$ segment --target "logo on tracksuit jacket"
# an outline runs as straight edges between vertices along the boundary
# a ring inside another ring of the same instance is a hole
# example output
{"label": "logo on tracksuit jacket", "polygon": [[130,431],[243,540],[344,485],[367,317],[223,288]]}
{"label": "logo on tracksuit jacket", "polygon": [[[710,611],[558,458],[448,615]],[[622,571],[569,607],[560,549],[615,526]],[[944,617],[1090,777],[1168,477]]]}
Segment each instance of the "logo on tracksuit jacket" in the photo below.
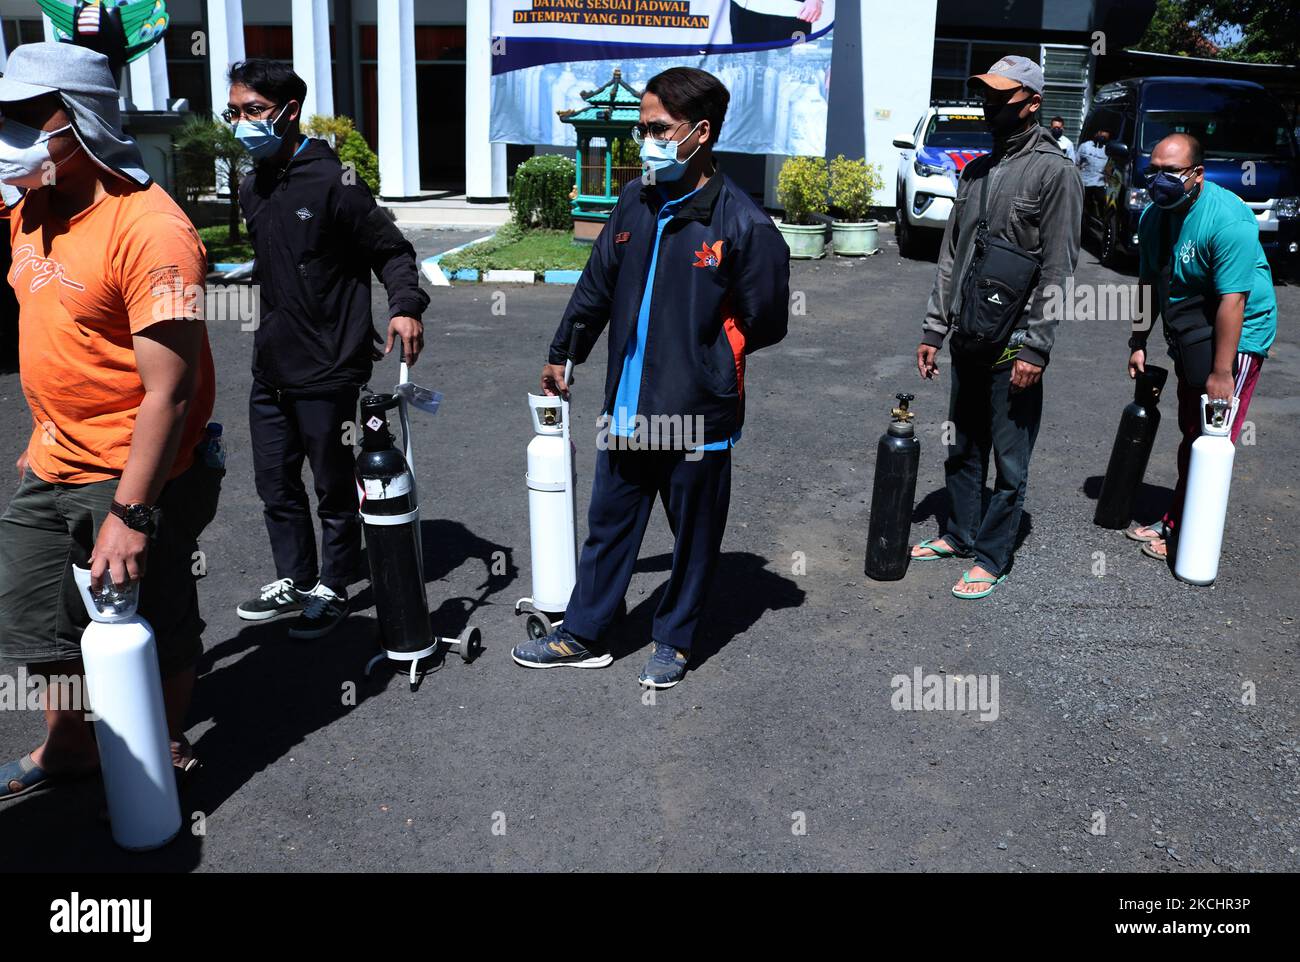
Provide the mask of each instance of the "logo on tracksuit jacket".
{"label": "logo on tracksuit jacket", "polygon": [[696,261],[693,266],[697,268],[715,268],[721,265],[724,241],[720,240],[712,244],[704,243],[699,251],[695,252]]}

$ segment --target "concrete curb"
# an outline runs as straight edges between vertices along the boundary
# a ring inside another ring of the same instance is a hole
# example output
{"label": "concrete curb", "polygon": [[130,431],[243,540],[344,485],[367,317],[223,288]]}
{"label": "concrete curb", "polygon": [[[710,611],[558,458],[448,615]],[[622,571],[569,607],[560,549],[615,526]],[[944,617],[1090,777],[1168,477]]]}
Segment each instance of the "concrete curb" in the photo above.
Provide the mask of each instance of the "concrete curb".
{"label": "concrete curb", "polygon": [[505,283],[534,284],[536,279],[534,271],[520,270],[488,270],[482,278],[487,283]]}
{"label": "concrete curb", "polygon": [[454,272],[448,272],[440,267],[440,262],[443,257],[456,253],[469,247],[490,240],[495,237],[493,233],[458,246],[427,258],[421,262],[421,268],[426,278],[434,286],[450,286],[450,280],[471,281],[477,281],[480,273],[475,269],[466,269]]}

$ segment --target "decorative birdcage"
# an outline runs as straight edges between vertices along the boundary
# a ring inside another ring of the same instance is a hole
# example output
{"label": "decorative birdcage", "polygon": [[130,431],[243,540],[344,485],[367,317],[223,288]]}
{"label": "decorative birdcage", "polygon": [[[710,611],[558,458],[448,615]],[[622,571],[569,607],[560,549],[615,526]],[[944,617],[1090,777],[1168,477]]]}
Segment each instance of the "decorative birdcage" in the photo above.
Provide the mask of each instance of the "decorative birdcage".
{"label": "decorative birdcage", "polygon": [[576,180],[572,204],[575,240],[593,241],[599,234],[614,207],[623,188],[643,173],[638,148],[632,138],[632,130],[639,118],[641,93],[623,81],[621,70],[615,69],[610,81],[595,91],[583,92],[582,97],[587,106],[577,109],[557,112],[560,120],[574,127],[577,139],[576,158]]}

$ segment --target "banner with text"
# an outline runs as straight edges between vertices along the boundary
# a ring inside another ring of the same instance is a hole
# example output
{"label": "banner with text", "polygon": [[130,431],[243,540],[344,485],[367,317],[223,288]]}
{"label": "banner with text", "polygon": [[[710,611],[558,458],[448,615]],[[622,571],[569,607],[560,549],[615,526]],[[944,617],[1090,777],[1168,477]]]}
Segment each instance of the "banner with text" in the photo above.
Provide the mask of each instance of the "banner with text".
{"label": "banner with text", "polygon": [[493,54],[491,141],[520,144],[575,145],[574,129],[560,120],[556,112],[584,107],[582,94],[601,88],[619,68],[624,81],[639,92],[657,72],[678,65],[698,67],[717,76],[731,92],[730,106],[718,149],[755,154],[824,155],[836,0],[491,0]]}

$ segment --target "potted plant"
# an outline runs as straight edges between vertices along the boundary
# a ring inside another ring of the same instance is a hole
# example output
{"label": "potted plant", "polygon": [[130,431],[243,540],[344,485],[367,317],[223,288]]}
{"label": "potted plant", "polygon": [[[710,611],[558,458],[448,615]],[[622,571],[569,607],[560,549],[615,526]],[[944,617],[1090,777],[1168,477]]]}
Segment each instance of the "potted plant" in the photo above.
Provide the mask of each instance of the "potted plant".
{"label": "potted plant", "polygon": [[784,162],[778,177],[778,198],[784,209],[784,217],[776,223],[794,258],[819,258],[825,255],[825,224],[818,218],[828,212],[829,173],[825,160],[818,157],[790,157]]}
{"label": "potted plant", "polygon": [[832,221],[832,233],[835,254],[846,256],[862,256],[875,253],[878,249],[878,222],[867,218],[874,204],[875,192],[884,185],[876,165],[868,165],[863,157],[854,161],[840,154],[830,164],[830,182],[829,196],[830,204],[841,212],[842,218]]}

